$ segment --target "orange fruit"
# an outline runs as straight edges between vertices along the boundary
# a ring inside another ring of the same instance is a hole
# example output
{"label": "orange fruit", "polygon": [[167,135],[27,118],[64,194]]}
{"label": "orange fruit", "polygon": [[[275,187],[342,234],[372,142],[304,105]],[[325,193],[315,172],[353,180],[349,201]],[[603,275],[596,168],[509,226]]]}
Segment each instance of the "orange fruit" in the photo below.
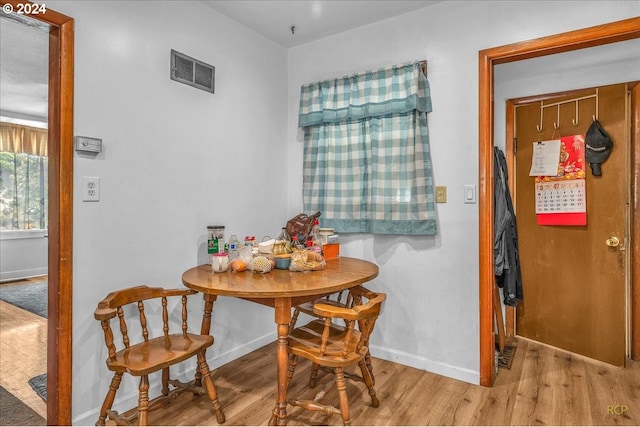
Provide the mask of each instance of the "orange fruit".
{"label": "orange fruit", "polygon": [[233,271],[236,272],[241,272],[246,270],[247,269],[247,265],[244,261],[240,259],[237,259],[232,261],[230,265]]}

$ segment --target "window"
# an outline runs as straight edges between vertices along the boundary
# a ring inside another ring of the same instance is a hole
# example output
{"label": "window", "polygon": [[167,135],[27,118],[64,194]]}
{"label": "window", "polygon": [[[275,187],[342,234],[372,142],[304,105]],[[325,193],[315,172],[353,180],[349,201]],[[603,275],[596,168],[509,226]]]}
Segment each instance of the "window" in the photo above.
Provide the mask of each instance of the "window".
{"label": "window", "polygon": [[301,89],[299,125],[304,131],[303,190],[304,210],[308,212],[322,211],[321,223],[323,227],[331,227],[340,232],[417,235],[433,235],[437,233],[434,192],[426,113],[432,110],[428,83],[420,62],[416,62],[380,69],[342,78],[303,85]]}
{"label": "window", "polygon": [[0,231],[17,230],[47,229],[48,225],[47,214],[48,203],[47,199],[48,189],[48,159],[46,150],[47,140],[47,130],[0,122]]}

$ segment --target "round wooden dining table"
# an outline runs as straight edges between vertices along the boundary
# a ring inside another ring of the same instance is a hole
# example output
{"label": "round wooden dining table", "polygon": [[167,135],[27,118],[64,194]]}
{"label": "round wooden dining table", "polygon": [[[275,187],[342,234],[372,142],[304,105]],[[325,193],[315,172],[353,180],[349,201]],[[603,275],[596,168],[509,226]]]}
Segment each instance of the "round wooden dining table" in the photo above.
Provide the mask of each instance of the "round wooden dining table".
{"label": "round wooden dining table", "polygon": [[324,296],[360,285],[375,278],[379,270],[377,265],[369,261],[347,257],[341,257],[327,260],[325,268],[319,271],[297,272],[276,269],[264,274],[247,271],[239,272],[228,271],[214,274],[210,265],[206,264],[192,268],[183,273],[182,280],[184,286],[204,294],[205,306],[201,334],[210,334],[211,316],[214,301],[220,296],[237,297],[274,308],[277,331],[276,361],[277,365],[277,402],[268,425],[286,425],[287,421],[286,407],[288,350],[288,333],[292,307]]}

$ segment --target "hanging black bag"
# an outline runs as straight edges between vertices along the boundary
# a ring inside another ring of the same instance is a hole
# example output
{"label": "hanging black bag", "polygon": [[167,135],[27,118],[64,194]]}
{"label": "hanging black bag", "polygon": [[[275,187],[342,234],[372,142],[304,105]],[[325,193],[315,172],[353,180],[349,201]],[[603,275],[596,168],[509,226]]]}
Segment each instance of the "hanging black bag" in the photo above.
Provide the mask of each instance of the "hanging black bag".
{"label": "hanging black bag", "polygon": [[613,146],[613,142],[608,133],[604,130],[599,122],[595,118],[593,122],[586,133],[585,142],[585,159],[587,163],[589,163],[593,176],[602,176],[601,165],[605,160],[606,161],[610,154]]}

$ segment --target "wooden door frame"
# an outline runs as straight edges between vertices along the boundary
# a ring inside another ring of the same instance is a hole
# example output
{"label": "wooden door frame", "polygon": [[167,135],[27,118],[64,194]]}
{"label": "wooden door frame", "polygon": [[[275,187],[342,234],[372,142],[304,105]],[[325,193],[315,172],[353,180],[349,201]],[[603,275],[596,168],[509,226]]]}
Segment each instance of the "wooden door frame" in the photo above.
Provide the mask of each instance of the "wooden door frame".
{"label": "wooden door frame", "polygon": [[[495,380],[494,352],[495,346],[492,300],[494,281],[493,244],[493,203],[493,180],[494,176],[493,163],[494,137],[493,131],[494,109],[493,101],[494,93],[494,65],[512,62],[608,44],[632,39],[640,38],[640,16],[606,24],[517,43],[486,49],[479,52],[479,282],[480,384],[484,386],[492,386]],[[638,207],[634,206],[631,210],[637,212]]]}
{"label": "wooden door frame", "polygon": [[[47,8],[46,13],[29,15],[33,19],[49,24],[48,152],[49,156],[48,183],[48,223],[48,298],[47,355],[47,425],[71,425],[72,392],[72,280],[73,182],[73,126],[74,50],[74,19]],[[19,4],[27,3],[27,1],[1,0],[1,4],[11,4],[16,11]]]}

